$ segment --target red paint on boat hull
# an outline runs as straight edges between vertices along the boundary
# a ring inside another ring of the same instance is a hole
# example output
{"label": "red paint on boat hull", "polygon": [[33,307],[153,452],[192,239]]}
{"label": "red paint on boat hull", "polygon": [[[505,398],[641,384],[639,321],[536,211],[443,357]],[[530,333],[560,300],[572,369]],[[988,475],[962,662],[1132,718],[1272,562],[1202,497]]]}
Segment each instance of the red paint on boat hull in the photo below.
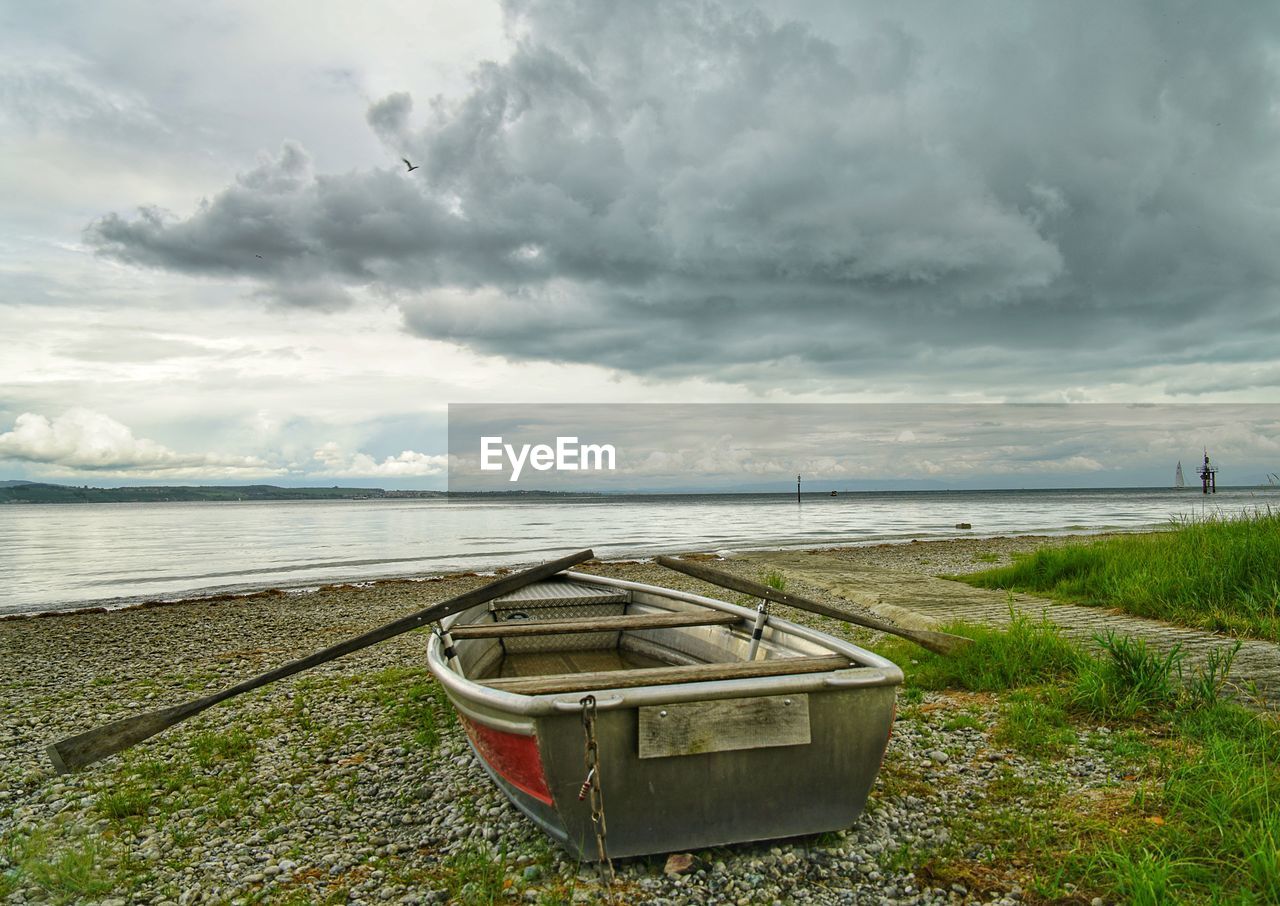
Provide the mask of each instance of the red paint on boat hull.
{"label": "red paint on boat hull", "polygon": [[514,787],[549,806],[554,806],[551,792],[547,784],[536,737],[500,731],[460,714],[461,723],[477,752],[493,771]]}

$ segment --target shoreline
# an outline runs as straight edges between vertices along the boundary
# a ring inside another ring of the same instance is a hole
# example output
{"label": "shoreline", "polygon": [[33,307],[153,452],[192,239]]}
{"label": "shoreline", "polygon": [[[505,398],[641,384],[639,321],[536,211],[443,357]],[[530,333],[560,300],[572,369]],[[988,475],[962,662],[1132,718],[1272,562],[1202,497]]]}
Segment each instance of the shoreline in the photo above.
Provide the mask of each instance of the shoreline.
{"label": "shoreline", "polygon": [[[179,597],[131,600],[115,605],[108,602],[118,599],[105,599],[78,606],[0,614],[0,623],[102,613],[116,613],[197,604],[210,604],[280,597],[300,597],[319,592],[377,586],[409,586],[475,577],[491,577],[536,564],[531,562],[514,567],[421,574],[410,574],[361,579],[357,578],[320,583],[257,586],[237,591],[211,589],[208,594],[192,594]],[[844,545],[742,547],[724,551],[690,550],[668,552],[675,556],[692,553],[715,554],[727,553],[730,560],[772,553],[802,554],[819,553],[889,552],[899,548],[926,545],[968,544],[1015,548],[1020,552],[1024,551],[1023,542],[1036,542],[1035,546],[1069,542],[1075,539],[1104,537],[1117,534],[1149,534],[1168,530],[1149,526],[1133,530],[1100,529],[1050,534],[1038,533],[986,535],[962,535],[940,538],[867,541]],[[590,561],[605,564],[649,563],[656,554],[639,558],[633,557]],[[909,564],[919,558],[883,556],[872,553],[866,559],[873,562],[898,562]],[[1003,560],[978,567],[989,568],[1009,562]]]}

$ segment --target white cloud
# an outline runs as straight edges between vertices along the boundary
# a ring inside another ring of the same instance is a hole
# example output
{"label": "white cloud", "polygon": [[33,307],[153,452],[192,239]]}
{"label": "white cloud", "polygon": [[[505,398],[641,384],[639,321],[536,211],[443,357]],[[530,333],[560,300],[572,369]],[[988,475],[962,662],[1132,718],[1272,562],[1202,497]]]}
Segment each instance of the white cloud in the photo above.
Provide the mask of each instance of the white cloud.
{"label": "white cloud", "polygon": [[438,476],[444,474],[448,466],[449,459],[447,455],[435,455],[406,450],[395,456],[388,456],[381,462],[363,452],[348,454],[334,441],[323,445],[314,455],[314,459],[323,464],[323,470],[310,473],[318,476],[352,478],[396,478]]}
{"label": "white cloud", "polygon": [[0,460],[35,465],[43,477],[69,477],[89,473],[96,477],[118,477],[137,480],[192,479],[202,480],[286,477],[293,482],[317,478],[406,479],[445,475],[449,457],[407,450],[379,461],[365,452],[348,453],[338,442],[326,442],[310,457],[318,467],[309,462],[294,466],[286,465],[278,454],[266,456],[233,456],[214,453],[179,453],[151,439],[136,437],[129,427],[102,413],[78,407],[51,419],[29,411],[18,416],[11,431],[0,435]]}
{"label": "white cloud", "polygon": [[270,467],[264,460],[251,456],[229,456],[217,454],[181,454],[149,439],[135,437],[130,428],[106,415],[78,407],[52,419],[27,411],[17,417],[12,430],[0,435],[0,459],[51,466],[58,470],[115,474],[126,473],[131,477],[173,477],[192,478],[247,477],[281,474],[283,470]]}

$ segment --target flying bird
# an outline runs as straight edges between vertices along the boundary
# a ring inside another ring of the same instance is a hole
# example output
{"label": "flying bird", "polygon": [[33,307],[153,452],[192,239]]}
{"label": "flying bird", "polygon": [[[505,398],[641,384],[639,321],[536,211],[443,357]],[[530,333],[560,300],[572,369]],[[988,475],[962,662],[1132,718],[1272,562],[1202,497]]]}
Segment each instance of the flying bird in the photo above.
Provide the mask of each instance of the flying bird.
{"label": "flying bird", "polygon": [[409,159],[402,158],[402,161],[406,164],[407,168],[407,172],[411,172],[419,167],[410,163]]}

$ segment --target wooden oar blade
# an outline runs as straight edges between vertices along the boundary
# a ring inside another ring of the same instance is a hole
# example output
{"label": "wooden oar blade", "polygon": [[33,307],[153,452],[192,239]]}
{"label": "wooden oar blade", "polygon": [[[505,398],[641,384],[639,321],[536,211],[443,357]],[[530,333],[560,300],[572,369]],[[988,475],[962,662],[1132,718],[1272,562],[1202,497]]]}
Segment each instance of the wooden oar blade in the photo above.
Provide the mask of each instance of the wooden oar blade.
{"label": "wooden oar blade", "polygon": [[191,709],[196,701],[122,719],[51,744],[45,750],[57,773],[65,773],[78,770],[101,759],[124,750],[174,725],[202,708]]}
{"label": "wooden oar blade", "polygon": [[593,552],[588,549],[498,579],[481,587],[446,600],[272,670],[211,695],[182,704],[117,721],[48,745],[46,752],[55,769],[60,773],[75,770],[123,750],[220,702],[449,616],[555,574],[593,558]]}
{"label": "wooden oar blade", "polygon": [[928,630],[914,630],[896,626],[874,618],[860,615],[818,602],[697,563],[666,556],[657,556],[654,561],[660,565],[716,585],[864,627],[905,638],[939,654],[951,655],[972,644],[972,640],[956,635]]}
{"label": "wooden oar blade", "polygon": [[953,634],[929,630],[911,630],[911,635],[905,637],[919,644],[926,649],[945,656],[955,655],[973,644],[973,639]]}

